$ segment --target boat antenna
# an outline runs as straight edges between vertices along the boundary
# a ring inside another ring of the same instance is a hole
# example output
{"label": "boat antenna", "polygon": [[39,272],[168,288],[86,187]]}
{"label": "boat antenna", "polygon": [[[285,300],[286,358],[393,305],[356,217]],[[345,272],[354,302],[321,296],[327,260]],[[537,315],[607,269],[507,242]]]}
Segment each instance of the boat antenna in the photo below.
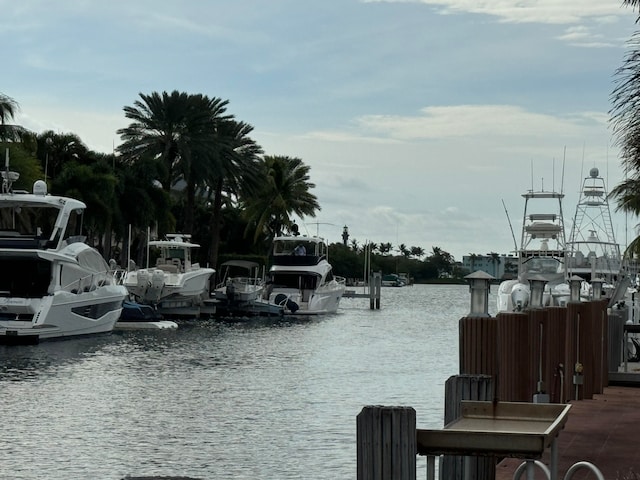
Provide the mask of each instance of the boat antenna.
{"label": "boat antenna", "polygon": [[511,221],[505,204],[504,200],[502,200],[503,207],[505,211],[509,225],[512,236],[514,243],[514,248],[515,246],[514,252],[517,252],[518,250],[517,242],[514,233]]}
{"label": "boat antenna", "polygon": [[565,171],[566,155],[566,145],[564,148],[563,158],[562,169],[561,181],[560,194],[563,194],[564,178]]}
{"label": "boat antenna", "polygon": [[581,165],[581,171],[579,189],[580,194],[582,194],[581,189],[582,191],[582,183],[584,180],[584,162],[585,156],[584,143],[583,145],[583,149]]}
{"label": "boat antenna", "polygon": [[530,163],[531,177],[531,192],[535,191],[534,190],[534,181],[533,164],[533,160],[532,158]]}
{"label": "boat antenna", "polygon": [[[326,222],[311,222],[310,225],[316,225],[316,237],[319,237],[319,225],[325,225],[338,226],[338,225]],[[305,229],[306,227],[306,222],[305,224]]]}

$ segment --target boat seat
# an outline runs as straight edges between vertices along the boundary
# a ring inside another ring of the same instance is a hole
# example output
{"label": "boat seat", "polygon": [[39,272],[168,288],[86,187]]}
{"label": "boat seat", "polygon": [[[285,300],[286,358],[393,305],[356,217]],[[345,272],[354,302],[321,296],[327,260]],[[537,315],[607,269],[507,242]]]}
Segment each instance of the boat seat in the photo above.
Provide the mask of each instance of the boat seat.
{"label": "boat seat", "polygon": [[175,265],[171,264],[159,264],[161,265],[157,265],[157,268],[165,272],[170,273],[177,273],[179,268]]}

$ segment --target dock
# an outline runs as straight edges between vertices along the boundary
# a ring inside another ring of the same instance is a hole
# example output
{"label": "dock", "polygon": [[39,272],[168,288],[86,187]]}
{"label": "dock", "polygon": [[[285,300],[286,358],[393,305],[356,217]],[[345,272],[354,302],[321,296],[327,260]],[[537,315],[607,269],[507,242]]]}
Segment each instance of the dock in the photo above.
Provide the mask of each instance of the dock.
{"label": "dock", "polygon": [[459,374],[449,378],[445,385],[445,411],[443,429],[416,429],[419,419],[412,407],[404,406],[366,406],[357,418],[358,480],[416,480],[416,453],[426,459],[428,480],[434,480],[439,457],[441,478],[485,480],[531,479],[536,478],[575,480],[583,479],[640,480],[640,452],[636,443],[640,421],[640,363],[631,360],[627,347],[629,335],[639,333],[640,327],[629,320],[624,305],[611,304],[597,293],[588,301],[580,301],[576,288],[566,306],[543,306],[540,302],[521,312],[500,312],[494,317],[488,314],[487,303],[490,278],[474,274],[467,276],[471,287],[471,313],[459,320]]}
{"label": "dock", "polygon": [[370,301],[370,309],[380,309],[382,278],[382,274],[379,272],[375,272],[369,276],[369,283],[364,288],[364,292],[357,292],[353,290],[346,289],[342,298],[368,298]]}
{"label": "dock", "polygon": [[[572,407],[565,427],[558,437],[559,468],[560,472],[566,472],[570,466],[579,461],[586,461],[596,465],[606,479],[633,480],[640,478],[640,451],[637,443],[640,417],[640,382],[636,387],[624,386],[610,386],[605,388],[603,393],[594,395],[593,399],[570,402]],[[512,480],[515,471],[520,463],[515,459],[505,459],[497,465],[495,480]],[[573,479],[589,478],[584,471],[584,477],[577,472]],[[548,465],[549,461],[548,455],[543,455],[542,462]]]}

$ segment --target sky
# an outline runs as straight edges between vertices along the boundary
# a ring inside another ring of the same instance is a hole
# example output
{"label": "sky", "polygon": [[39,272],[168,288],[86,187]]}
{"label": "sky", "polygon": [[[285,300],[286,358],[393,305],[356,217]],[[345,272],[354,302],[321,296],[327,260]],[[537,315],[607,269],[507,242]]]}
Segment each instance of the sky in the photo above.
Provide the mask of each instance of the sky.
{"label": "sky", "polygon": [[[521,195],[529,189],[561,189],[566,195],[563,206],[568,230],[578,201],[581,182],[594,165],[612,188],[624,178],[609,116],[617,69],[623,64],[638,13],[618,0],[193,0],[30,1],[0,0],[0,41],[4,48],[0,92],[15,99],[21,107],[14,122],[36,132],[76,133],[92,151],[111,152],[121,142],[117,130],[130,124],[122,111],[145,94],[175,90],[228,100],[227,113],[253,126],[252,138],[270,155],[297,157],[310,167],[310,175],[321,209],[315,218],[298,219],[302,231],[337,243],[347,225],[351,240],[421,247],[428,253],[436,246],[460,261],[465,254],[511,253],[515,246],[509,223],[519,239],[524,204]],[[634,236],[638,219],[615,215],[614,223],[618,242],[625,246]]]}

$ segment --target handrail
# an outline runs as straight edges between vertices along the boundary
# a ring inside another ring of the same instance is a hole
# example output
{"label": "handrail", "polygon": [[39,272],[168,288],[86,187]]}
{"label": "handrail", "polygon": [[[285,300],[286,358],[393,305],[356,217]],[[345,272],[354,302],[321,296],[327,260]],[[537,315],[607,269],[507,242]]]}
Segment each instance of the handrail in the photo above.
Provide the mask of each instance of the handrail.
{"label": "handrail", "polygon": [[[571,480],[571,479],[576,471],[582,468],[586,468],[596,475],[597,480],[605,480],[605,479],[601,471],[592,463],[585,461],[580,461],[571,466],[563,478],[566,480]],[[549,469],[545,464],[538,460],[527,460],[520,464],[515,471],[513,476],[513,480],[519,480],[525,471],[528,464],[533,463],[543,471],[547,479],[551,480],[551,474]]]}
{"label": "handrail", "polygon": [[580,461],[571,466],[565,475],[564,480],[569,480],[573,477],[573,473],[581,468],[585,468],[589,470],[596,475],[597,480],[605,480],[605,479],[601,471],[593,464],[589,462],[585,461]]}
{"label": "handrail", "polygon": [[515,471],[513,476],[513,480],[518,480],[526,470],[527,464],[532,462],[542,470],[546,476],[547,480],[551,480],[551,476],[549,468],[545,464],[538,460],[529,460],[520,464]]}

